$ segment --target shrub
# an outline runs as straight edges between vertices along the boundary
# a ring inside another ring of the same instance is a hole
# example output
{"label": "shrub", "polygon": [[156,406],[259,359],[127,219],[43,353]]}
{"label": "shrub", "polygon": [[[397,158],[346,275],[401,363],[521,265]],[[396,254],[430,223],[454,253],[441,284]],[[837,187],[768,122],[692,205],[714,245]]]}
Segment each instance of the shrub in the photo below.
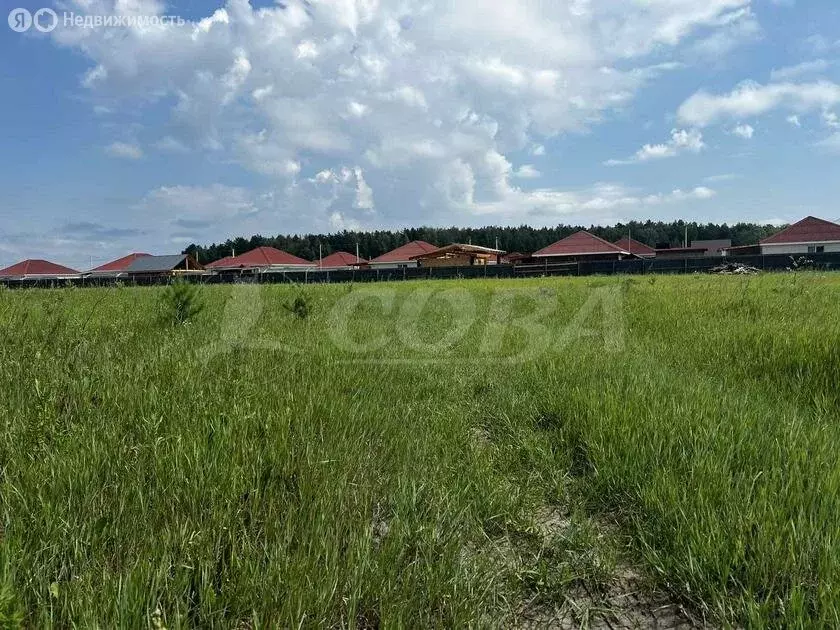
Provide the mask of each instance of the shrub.
{"label": "shrub", "polygon": [[180,278],[168,285],[162,297],[164,316],[166,321],[175,325],[183,325],[198,315],[204,308],[198,286]]}
{"label": "shrub", "polygon": [[296,297],[293,302],[284,305],[285,308],[299,319],[305,319],[309,316],[310,310],[309,301],[305,295],[301,294]]}

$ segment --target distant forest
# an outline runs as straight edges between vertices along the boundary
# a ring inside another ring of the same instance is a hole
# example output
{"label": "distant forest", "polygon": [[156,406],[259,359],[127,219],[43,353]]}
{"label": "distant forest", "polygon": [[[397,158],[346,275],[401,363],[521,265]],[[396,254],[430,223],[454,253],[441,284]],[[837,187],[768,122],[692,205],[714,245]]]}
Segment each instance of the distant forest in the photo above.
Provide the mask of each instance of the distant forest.
{"label": "distant forest", "polygon": [[367,232],[345,231],[333,234],[281,235],[270,237],[255,235],[249,238],[240,237],[207,246],[192,244],[184,250],[202,263],[208,263],[233,254],[241,254],[261,246],[271,246],[309,260],[317,260],[320,246],[323,257],[340,250],[355,254],[357,242],[361,257],[371,259],[413,240],[422,240],[440,246],[455,242],[501,248],[508,252],[531,253],[584,228],[607,241],[613,242],[630,233],[632,238],[657,248],[682,246],[688,227],[688,240],[731,239],[733,245],[753,244],[778,231],[778,227],[745,223],[730,225],[687,223],[679,221],[669,223],[646,221],[605,227],[597,226],[590,227],[561,225],[554,227],[536,228],[523,225],[518,227],[446,228],[420,227],[394,231],[379,231]]}

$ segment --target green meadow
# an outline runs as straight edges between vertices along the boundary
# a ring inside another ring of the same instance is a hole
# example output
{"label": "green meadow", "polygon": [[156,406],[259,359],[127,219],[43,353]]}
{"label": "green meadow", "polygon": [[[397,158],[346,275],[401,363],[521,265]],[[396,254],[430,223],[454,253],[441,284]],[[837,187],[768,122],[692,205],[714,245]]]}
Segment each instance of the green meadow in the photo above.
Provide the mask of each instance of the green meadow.
{"label": "green meadow", "polygon": [[163,287],[0,291],[0,627],[239,628],[561,627],[559,619],[583,628],[608,612],[598,599],[631,570],[642,590],[662,594],[697,625],[755,627],[840,627],[840,275],[794,273],[753,276],[656,276],[304,286],[207,286],[175,307],[173,292]]}

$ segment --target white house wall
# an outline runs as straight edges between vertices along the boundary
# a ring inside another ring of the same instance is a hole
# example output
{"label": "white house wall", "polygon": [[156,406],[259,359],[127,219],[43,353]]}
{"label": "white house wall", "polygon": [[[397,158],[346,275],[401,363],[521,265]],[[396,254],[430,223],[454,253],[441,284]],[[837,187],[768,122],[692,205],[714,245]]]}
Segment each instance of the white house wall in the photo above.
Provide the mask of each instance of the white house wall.
{"label": "white house wall", "polygon": [[762,254],[766,255],[781,254],[786,255],[799,254],[808,255],[808,247],[817,246],[824,246],[824,253],[836,253],[840,252],[840,243],[835,242],[829,243],[814,242],[805,244],[777,244],[761,245]]}

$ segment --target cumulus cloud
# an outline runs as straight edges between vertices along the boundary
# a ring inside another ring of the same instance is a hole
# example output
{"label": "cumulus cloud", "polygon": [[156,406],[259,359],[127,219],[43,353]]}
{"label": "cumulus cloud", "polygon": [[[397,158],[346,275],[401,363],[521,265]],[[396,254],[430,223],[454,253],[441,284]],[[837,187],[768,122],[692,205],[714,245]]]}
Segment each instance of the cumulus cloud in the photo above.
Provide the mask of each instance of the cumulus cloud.
{"label": "cumulus cloud", "polygon": [[660,144],[646,144],[628,159],[609,159],[604,164],[610,166],[622,165],[674,157],[683,152],[698,153],[706,147],[702,137],[702,133],[697,130],[688,130],[672,129],[671,138],[668,142]]}
{"label": "cumulus cloud", "polygon": [[749,140],[753,137],[755,130],[751,125],[746,124],[742,124],[735,127],[732,131],[733,134],[741,138]]}
{"label": "cumulus cloud", "polygon": [[[191,156],[232,163],[265,177],[270,196],[256,206],[268,208],[261,216],[288,218],[287,209],[296,204],[303,229],[334,225],[401,225],[410,222],[459,222],[505,203],[522,215],[560,200],[558,208],[566,208],[564,191],[521,192],[511,181],[534,175],[534,171],[512,168],[510,155],[519,151],[544,156],[546,139],[562,134],[587,131],[629,104],[652,81],[682,66],[668,57],[698,37],[751,32],[755,19],[748,0],[669,0],[630,4],[617,0],[510,1],[477,13],[474,6],[457,0],[291,0],[256,8],[246,0],[228,0],[224,6],[200,20],[122,29],[57,29],[50,35],[58,45],[80,52],[89,66],[79,81],[93,103],[128,109],[165,125],[156,147],[164,151],[191,150]],[[67,0],[79,13],[164,15],[164,3],[151,0]],[[701,150],[700,132],[688,130],[663,145],[649,145],[637,159],[653,159],[663,153]]]}
{"label": "cumulus cloud", "polygon": [[105,152],[112,157],[126,159],[136,160],[143,157],[143,151],[138,145],[117,141],[105,147]]}
{"label": "cumulus cloud", "polygon": [[534,166],[530,164],[521,165],[514,175],[518,178],[527,179],[532,179],[539,178],[541,175],[540,171]]}
{"label": "cumulus cloud", "polygon": [[798,115],[791,115],[786,118],[787,122],[792,125],[796,127],[801,127],[801,122]]}
{"label": "cumulus cloud", "polygon": [[701,185],[690,190],[674,189],[669,192],[646,194],[619,184],[600,183],[590,188],[576,191],[561,191],[543,189],[527,192],[517,190],[510,193],[505,200],[476,204],[474,212],[480,216],[493,215],[493,219],[509,220],[522,215],[541,223],[551,223],[559,221],[576,222],[595,217],[595,222],[608,222],[615,219],[617,211],[643,211],[672,204],[709,200],[717,194],[713,189]]}
{"label": "cumulus cloud", "polygon": [[800,114],[818,109],[830,107],[840,103],[840,85],[827,81],[819,81],[810,83],[774,83],[763,85],[753,82],[745,82],[728,94],[714,95],[704,91],[699,91],[682,103],[678,110],[678,119],[684,123],[703,127],[727,118],[740,118],[760,115],[779,108],[788,109]]}

